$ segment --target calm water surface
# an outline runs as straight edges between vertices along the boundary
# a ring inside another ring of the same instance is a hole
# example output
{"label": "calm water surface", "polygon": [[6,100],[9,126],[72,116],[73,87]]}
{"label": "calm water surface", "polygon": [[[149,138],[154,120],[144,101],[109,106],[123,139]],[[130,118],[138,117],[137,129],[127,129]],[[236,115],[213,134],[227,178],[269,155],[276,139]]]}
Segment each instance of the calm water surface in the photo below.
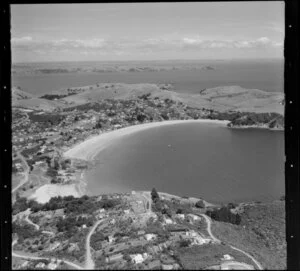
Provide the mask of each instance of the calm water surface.
{"label": "calm water surface", "polygon": [[132,190],[150,190],[154,187],[158,190],[184,196],[197,196],[202,197],[212,202],[234,202],[255,200],[266,201],[278,198],[284,194],[284,132],[253,129],[238,130],[225,128],[211,124],[181,124],[177,125],[154,128],[127,136],[99,154],[96,168],[87,173],[88,183],[88,190],[95,194],[111,192],[122,192]]}
{"label": "calm water surface", "polygon": [[259,89],[267,91],[283,92],[283,61],[255,62],[228,62],[213,62],[212,66],[215,67],[215,70],[177,71],[149,72],[131,72],[89,73],[51,74],[29,75],[23,75],[13,74],[12,81],[13,86],[20,86],[23,90],[35,95],[40,96],[46,93],[64,88],[84,86],[99,83],[149,83],[171,83],[175,86],[175,91],[183,93],[196,93],[205,88],[210,88],[219,86],[238,85],[245,88],[254,89]]}

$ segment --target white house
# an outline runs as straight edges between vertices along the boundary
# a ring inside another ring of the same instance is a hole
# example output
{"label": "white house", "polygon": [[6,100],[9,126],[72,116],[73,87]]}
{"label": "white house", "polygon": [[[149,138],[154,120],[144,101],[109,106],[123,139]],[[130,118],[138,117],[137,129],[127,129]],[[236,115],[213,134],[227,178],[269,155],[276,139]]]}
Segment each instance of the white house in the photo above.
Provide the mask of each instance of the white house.
{"label": "white house", "polygon": [[[45,267],[45,263],[41,262],[40,262],[34,267],[39,269],[40,268],[44,268]],[[23,265],[22,264],[22,266],[23,266]]]}
{"label": "white house", "polygon": [[165,218],[165,223],[168,224],[173,224],[173,220],[169,218]]}
{"label": "white house", "polygon": [[156,235],[154,234],[146,234],[145,237],[146,240],[149,241],[156,239]]}
{"label": "white house", "polygon": [[51,270],[55,270],[57,268],[57,264],[56,264],[52,262],[50,263],[49,263],[47,267]]}
{"label": "white house", "polygon": [[188,217],[189,217],[195,221],[197,220],[201,220],[202,219],[198,216],[193,214],[189,214]]}
{"label": "white house", "polygon": [[181,219],[184,219],[185,217],[185,215],[183,214],[177,214],[177,217]]}
{"label": "white house", "polygon": [[111,243],[115,241],[115,238],[111,235],[109,236],[108,237],[108,242]]}
{"label": "white house", "polygon": [[233,260],[233,257],[227,254],[223,255],[223,260]]}
{"label": "white house", "polygon": [[135,255],[130,255],[131,258],[133,263],[138,264],[143,262],[144,260],[143,256],[141,255],[143,254],[133,254]]}

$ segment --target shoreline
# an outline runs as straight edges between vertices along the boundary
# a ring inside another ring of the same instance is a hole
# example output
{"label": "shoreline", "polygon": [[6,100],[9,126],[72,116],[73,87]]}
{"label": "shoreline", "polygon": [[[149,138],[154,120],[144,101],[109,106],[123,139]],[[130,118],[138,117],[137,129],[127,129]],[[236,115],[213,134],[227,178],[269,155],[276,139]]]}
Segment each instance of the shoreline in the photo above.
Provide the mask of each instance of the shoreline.
{"label": "shoreline", "polygon": [[84,195],[81,195],[77,188],[77,184],[62,184],[64,185],[58,184],[46,184],[36,189],[34,193],[30,195],[29,199],[32,199],[38,202],[43,204],[47,202],[53,197],[62,196],[60,197],[69,196],[80,197]]}
{"label": "shoreline", "polygon": [[284,128],[269,128],[268,126],[258,125],[240,125],[236,126],[234,125],[232,126],[228,126],[228,128],[235,129],[260,129],[272,131],[284,131]]}
{"label": "shoreline", "polygon": [[82,142],[76,144],[66,151],[64,152],[63,156],[67,158],[84,160],[87,161],[91,161],[103,150],[122,137],[128,135],[148,129],[158,127],[169,125],[181,124],[190,123],[201,123],[214,124],[222,126],[227,128],[229,121],[225,120],[197,119],[199,120],[174,120],[158,122],[153,122],[135,125],[111,131],[106,132],[102,134],[93,136],[87,139]]}

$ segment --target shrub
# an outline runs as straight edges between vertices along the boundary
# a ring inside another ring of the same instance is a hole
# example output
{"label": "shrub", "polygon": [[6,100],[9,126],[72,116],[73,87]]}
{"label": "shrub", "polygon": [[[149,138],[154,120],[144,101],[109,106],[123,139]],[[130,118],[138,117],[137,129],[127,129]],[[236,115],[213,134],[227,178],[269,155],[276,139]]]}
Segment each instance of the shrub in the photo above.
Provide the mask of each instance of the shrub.
{"label": "shrub", "polygon": [[191,244],[191,240],[185,239],[181,240],[180,239],[179,246],[182,247],[187,247]]}
{"label": "shrub", "polygon": [[203,201],[204,200],[200,200],[196,202],[195,207],[200,208],[205,208],[205,205]]}
{"label": "shrub", "polygon": [[239,225],[241,221],[241,218],[239,214],[233,214],[228,207],[224,206],[222,208],[215,210],[210,210],[205,213],[213,219],[219,221],[228,222],[232,224],[236,224]]}
{"label": "shrub", "polygon": [[154,187],[151,192],[151,197],[153,202],[154,202],[159,199],[159,195]]}

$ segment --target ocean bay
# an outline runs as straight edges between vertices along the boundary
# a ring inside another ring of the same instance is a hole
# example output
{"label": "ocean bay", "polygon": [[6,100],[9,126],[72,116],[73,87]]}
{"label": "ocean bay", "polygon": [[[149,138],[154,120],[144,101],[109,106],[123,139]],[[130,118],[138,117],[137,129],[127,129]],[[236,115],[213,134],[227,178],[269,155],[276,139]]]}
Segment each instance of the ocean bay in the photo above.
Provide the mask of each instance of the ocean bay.
{"label": "ocean bay", "polygon": [[272,131],[261,129],[231,129],[212,124],[195,124],[187,123],[183,124],[153,128],[125,136],[117,140],[110,146],[100,152],[96,158],[97,166],[86,174],[88,182],[87,189],[91,194],[99,194],[111,192],[121,192],[133,190],[149,190],[153,187],[161,191],[184,196],[202,197],[209,201],[216,203],[251,201],[270,201],[284,195],[284,133],[280,131]]}

